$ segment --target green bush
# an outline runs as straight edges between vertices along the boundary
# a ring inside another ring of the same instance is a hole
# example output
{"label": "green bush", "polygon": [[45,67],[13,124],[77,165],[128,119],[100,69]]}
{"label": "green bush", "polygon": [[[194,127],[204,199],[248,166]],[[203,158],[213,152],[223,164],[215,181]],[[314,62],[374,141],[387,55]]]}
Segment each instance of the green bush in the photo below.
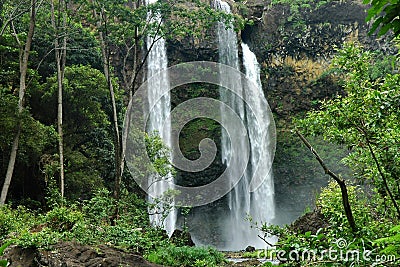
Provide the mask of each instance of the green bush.
{"label": "green bush", "polygon": [[387,237],[381,238],[374,241],[374,243],[380,247],[380,253],[387,255],[394,255],[398,260],[400,257],[400,225],[397,225],[389,230],[390,235]]}
{"label": "green bush", "polygon": [[[343,233],[343,231],[350,233],[349,225],[343,208],[341,192],[339,185],[335,181],[331,181],[326,187],[322,189],[318,199],[316,205],[320,208],[321,212],[328,221],[331,226],[331,229]],[[357,224],[361,227],[372,220],[371,215],[370,209],[367,201],[365,198],[365,194],[362,189],[358,186],[348,184],[347,188],[349,199],[350,207],[351,205],[352,212]]]}
{"label": "green bush", "polygon": [[[387,234],[392,226],[392,222],[379,215],[379,212],[376,207],[372,207],[366,194],[361,187],[349,184],[347,187],[351,209],[358,229],[357,236],[361,238],[366,242],[372,243],[371,242],[384,234]],[[327,187],[323,188],[318,199],[316,204],[321,210],[321,212],[330,223],[329,234],[332,238],[345,238],[350,241],[354,236],[350,229],[343,207],[340,189],[336,182],[331,181]],[[377,200],[372,196],[368,196],[372,199]]]}
{"label": "green bush", "polygon": [[51,210],[45,215],[45,221],[48,226],[49,227],[54,231],[62,232],[71,230],[74,225],[78,222],[83,220],[83,214],[79,211],[77,211],[75,206],[72,205],[71,207],[55,207]]}
{"label": "green bush", "polygon": [[106,189],[102,189],[97,191],[94,196],[90,199],[85,201],[81,211],[85,214],[86,219],[91,223],[100,225],[103,224],[110,224],[111,222],[110,220],[113,213],[115,207],[114,203],[114,199],[111,197],[111,193]]}
{"label": "green bush", "polygon": [[20,246],[24,248],[37,248],[50,249],[52,244],[53,245],[55,244],[61,239],[65,236],[61,233],[53,231],[49,228],[45,227],[41,231],[37,232],[32,232],[28,230],[23,230],[16,241],[16,245]]}
{"label": "green bush", "polygon": [[133,227],[136,228],[148,227],[150,225],[148,211],[148,203],[142,198],[133,193],[129,193],[125,191],[126,192],[122,192],[120,201],[119,202],[119,217],[116,224],[120,225],[124,224],[131,228]]}
{"label": "green bush", "polygon": [[[147,204],[144,199],[139,198],[137,195],[123,191],[121,195],[118,207],[119,207],[119,216],[116,222],[117,225],[128,224],[130,228],[137,228],[149,225],[149,222],[147,210]],[[84,202],[82,209],[86,219],[92,224],[105,225],[111,224],[111,218],[113,217],[115,209],[115,201],[110,192],[106,189],[99,189],[92,198]]]}
{"label": "green bush", "polygon": [[12,209],[9,205],[0,206],[0,239],[4,239],[10,234],[15,233],[12,235],[17,235],[21,230],[29,228],[36,223],[35,220],[36,220],[35,216],[32,211],[29,210],[22,206],[18,206],[16,209]]}
{"label": "green bush", "polygon": [[93,245],[106,243],[112,246],[122,247],[142,253],[148,253],[162,247],[166,247],[170,244],[166,232],[159,228],[150,227],[147,211],[147,203],[136,195],[123,191],[119,203],[119,217],[112,223],[111,219],[114,214],[115,201],[106,189],[98,191],[93,198],[84,202],[81,208],[74,204],[68,204],[66,200],[59,198],[58,190],[54,188],[47,200],[51,203],[50,210],[43,214],[36,214],[22,206],[14,209],[7,205],[0,207],[0,237],[4,240],[13,240],[15,244],[24,247],[49,249],[60,240],[74,240],[83,244]]}
{"label": "green bush", "polygon": [[[373,261],[382,254],[391,255],[396,255],[399,248],[397,244],[400,239],[398,232],[400,228],[391,228],[394,223],[382,216],[378,216],[379,212],[378,207],[370,205],[370,200],[360,186],[348,185],[348,190],[349,200],[356,223],[358,227],[358,232],[354,235],[349,226],[343,209],[340,189],[336,182],[331,181],[327,187],[323,188],[316,202],[317,209],[319,209],[329,223],[328,228],[321,228],[318,232],[314,234],[310,232],[301,233],[289,227],[282,227],[264,225],[262,229],[266,234],[279,236],[279,240],[276,245],[278,250],[285,252],[283,256],[288,257],[292,251],[304,253],[312,251],[319,255],[324,255],[323,261],[331,261],[323,251],[341,251],[346,252],[355,251],[360,253],[359,255],[367,254],[370,258],[349,259],[339,258],[329,266],[369,266],[377,263]],[[301,258],[294,261],[287,261],[283,266],[327,266],[325,265],[318,265],[317,259]]]}
{"label": "green bush", "polygon": [[166,265],[174,267],[201,267],[205,266],[210,267],[218,266],[218,264],[222,264],[225,260],[224,255],[220,252],[213,248],[209,247],[189,247],[185,246],[181,247],[170,246],[168,247],[160,248],[157,250],[146,255],[147,260],[154,263]]}

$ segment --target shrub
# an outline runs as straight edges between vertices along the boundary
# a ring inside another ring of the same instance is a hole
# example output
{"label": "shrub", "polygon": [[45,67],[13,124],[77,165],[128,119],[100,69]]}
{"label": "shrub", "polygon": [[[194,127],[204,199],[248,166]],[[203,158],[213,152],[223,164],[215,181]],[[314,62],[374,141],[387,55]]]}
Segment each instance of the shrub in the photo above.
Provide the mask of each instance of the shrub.
{"label": "shrub", "polygon": [[390,236],[378,239],[373,242],[378,245],[381,249],[380,248],[380,253],[387,255],[394,255],[399,261],[400,253],[400,225],[397,225],[389,230]]}
{"label": "shrub", "polygon": [[55,207],[51,210],[45,215],[45,221],[48,226],[53,230],[55,231],[62,232],[71,230],[74,225],[78,222],[83,220],[83,214],[79,211],[77,211],[75,206],[70,206],[72,207]]}
{"label": "shrub", "polygon": [[112,215],[115,206],[114,204],[114,200],[111,196],[110,192],[106,189],[101,189],[96,192],[94,196],[90,199],[85,201],[82,210],[89,222],[95,224],[111,224],[110,219]]}
{"label": "shrub", "polygon": [[[322,189],[318,199],[317,200],[316,206],[320,208],[321,212],[324,216],[329,222],[332,229],[341,232],[346,231],[350,233],[349,226],[344,210],[343,206],[342,201],[341,191],[339,185],[335,181],[331,181],[328,186]],[[370,209],[366,200],[364,197],[364,193],[362,189],[358,186],[348,184],[347,188],[349,199],[350,204],[354,218],[357,224],[361,226],[371,220]]]}
{"label": "shrub", "polygon": [[32,211],[29,210],[22,206],[18,206],[16,209],[12,209],[9,205],[0,206],[0,239],[6,238],[9,234],[13,233],[17,234],[24,229],[29,229],[35,222],[35,216]]}
{"label": "shrub", "polygon": [[28,230],[23,230],[16,241],[16,245],[18,245],[24,248],[37,248],[50,249],[51,245],[52,245],[56,244],[59,240],[63,238],[63,234],[53,231],[49,228],[45,228],[38,232],[32,232]]}
{"label": "shrub", "polygon": [[193,267],[191,266],[200,267],[206,266],[209,267],[213,267],[224,262],[225,260],[224,255],[220,252],[213,248],[209,247],[189,247],[185,246],[181,247],[170,246],[168,247],[161,248],[147,255],[146,256],[147,260],[154,263],[166,265],[174,267]]}

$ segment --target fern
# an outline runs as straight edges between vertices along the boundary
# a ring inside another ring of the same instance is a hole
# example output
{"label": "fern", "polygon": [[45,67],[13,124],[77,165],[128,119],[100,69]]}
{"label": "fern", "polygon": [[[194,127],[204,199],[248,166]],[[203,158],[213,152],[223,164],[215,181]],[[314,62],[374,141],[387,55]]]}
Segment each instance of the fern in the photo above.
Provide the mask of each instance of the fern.
{"label": "fern", "polygon": [[390,254],[398,256],[399,255],[400,247],[400,225],[397,225],[390,229],[389,232],[395,235],[393,235],[375,240],[374,243],[380,246],[385,246],[385,248],[380,252],[386,254]]}

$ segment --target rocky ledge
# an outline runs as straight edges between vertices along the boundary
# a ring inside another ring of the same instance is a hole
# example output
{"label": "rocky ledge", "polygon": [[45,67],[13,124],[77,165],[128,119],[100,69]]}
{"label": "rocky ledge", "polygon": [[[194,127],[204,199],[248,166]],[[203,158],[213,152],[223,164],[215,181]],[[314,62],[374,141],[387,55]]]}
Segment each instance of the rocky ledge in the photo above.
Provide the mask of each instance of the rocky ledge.
{"label": "rocky ledge", "polygon": [[10,263],[10,267],[40,267],[44,266],[53,267],[96,267],[100,266],[115,267],[124,266],[147,267],[162,267],[161,265],[153,264],[146,261],[141,255],[105,245],[91,246],[84,245],[74,242],[60,242],[49,251],[30,248],[21,248],[16,246],[12,246],[7,249],[5,253],[5,257]]}

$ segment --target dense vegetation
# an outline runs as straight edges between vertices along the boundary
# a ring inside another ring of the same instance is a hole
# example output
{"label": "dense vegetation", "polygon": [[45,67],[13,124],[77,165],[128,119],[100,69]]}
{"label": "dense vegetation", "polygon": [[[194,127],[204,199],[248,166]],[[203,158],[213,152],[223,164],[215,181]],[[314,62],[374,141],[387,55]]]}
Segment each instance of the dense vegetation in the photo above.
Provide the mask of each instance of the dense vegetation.
{"label": "dense vegetation", "polygon": [[[353,177],[343,177],[347,187],[348,199],[355,222],[355,229],[351,225],[346,214],[339,184],[332,180],[328,187],[324,188],[318,197],[315,212],[322,215],[326,225],[317,231],[303,231],[289,227],[283,228],[265,225],[262,228],[267,235],[276,235],[280,237],[275,253],[280,252],[287,266],[309,265],[330,266],[362,266],[374,264],[385,266],[397,266],[399,259],[398,233],[400,216],[399,207],[400,196],[398,175],[400,148],[398,143],[400,131],[399,115],[400,111],[400,76],[398,72],[398,56],[388,56],[364,50],[359,44],[345,44],[332,61],[331,70],[334,76],[341,82],[345,92],[344,96],[340,95],[333,99],[324,101],[318,110],[308,112],[305,118],[296,120],[297,131],[310,135],[320,135],[327,141],[347,146],[349,154],[343,158],[343,163],[350,167],[354,173]],[[349,178],[355,178],[355,182],[349,182]]]}
{"label": "dense vegetation", "polygon": [[47,199],[48,210],[32,210],[23,206],[13,208],[9,205],[5,205],[0,208],[0,223],[1,227],[0,240],[8,240],[7,245],[17,245],[24,248],[32,248],[49,249],[60,241],[73,241],[94,246],[104,244],[117,247],[127,251],[134,251],[144,255],[149,261],[174,266],[216,266],[225,262],[224,255],[213,248],[201,247],[189,247],[182,245],[186,242],[183,238],[170,241],[161,227],[149,227],[147,208],[147,203],[136,195],[125,192],[122,195],[118,204],[120,209],[120,216],[117,221],[112,222],[113,210],[115,203],[111,193],[105,189],[100,190],[91,198],[80,203],[66,203],[56,187],[50,187]]}
{"label": "dense vegetation", "polygon": [[[345,93],[319,103],[316,110],[294,119],[294,131],[308,135],[321,136],[327,142],[346,146],[349,153],[341,161],[353,171],[353,176],[345,177],[335,174],[311,146],[311,152],[316,156],[327,176],[336,177],[318,195],[314,212],[305,215],[306,219],[311,216],[313,221],[296,222],[293,226],[279,227],[269,225],[255,226],[261,228],[266,236],[275,235],[279,237],[276,248],[265,252],[257,252],[256,257],[277,258],[286,266],[399,266],[399,229],[400,217],[399,164],[400,148],[398,144],[400,129],[400,94],[399,55],[384,55],[380,52],[367,51],[358,43],[346,43],[336,54],[326,75],[330,75],[340,84]],[[398,18],[399,6],[396,2],[382,1],[363,1],[371,6],[367,19],[374,22],[370,33],[377,31],[381,36],[391,30],[389,34],[394,40],[394,44],[398,46]],[[355,225],[352,227],[346,210],[341,181],[344,183]],[[247,256],[255,256],[254,252]],[[308,225],[314,223],[318,226]]]}

